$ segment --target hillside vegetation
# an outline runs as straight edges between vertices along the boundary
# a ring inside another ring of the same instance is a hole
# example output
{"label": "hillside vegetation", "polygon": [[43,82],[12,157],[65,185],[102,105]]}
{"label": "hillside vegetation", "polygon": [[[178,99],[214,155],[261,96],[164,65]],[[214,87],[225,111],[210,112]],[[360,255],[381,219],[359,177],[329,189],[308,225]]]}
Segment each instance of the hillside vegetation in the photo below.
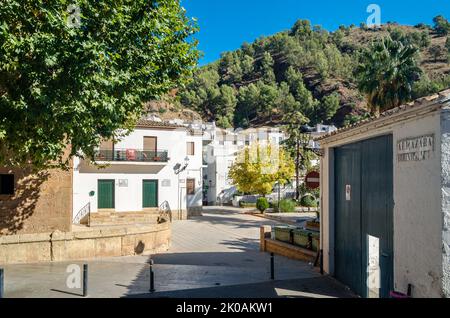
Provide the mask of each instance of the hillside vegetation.
{"label": "hillside vegetation", "polygon": [[359,91],[355,73],[360,65],[363,52],[375,41],[386,37],[419,48],[415,58],[421,71],[414,81],[410,98],[416,98],[436,92],[450,86],[450,65],[449,59],[450,41],[448,37],[450,25],[444,17],[440,16],[434,19],[435,24],[431,26],[420,24],[413,27],[389,23],[376,29],[369,28],[363,24],[359,26],[341,26],[337,31],[330,33],[318,26],[311,26],[308,20],[298,20],[290,30],[278,33],[272,36],[261,38],[250,44],[245,42],[237,51],[223,53],[219,60],[201,68],[196,72],[193,79],[187,87],[179,91],[178,96],[181,106],[196,111],[207,121],[215,120],[222,127],[244,127],[282,123],[284,114],[294,112],[301,112],[307,119],[310,124],[324,123],[342,126],[353,122],[368,115],[367,97]]}

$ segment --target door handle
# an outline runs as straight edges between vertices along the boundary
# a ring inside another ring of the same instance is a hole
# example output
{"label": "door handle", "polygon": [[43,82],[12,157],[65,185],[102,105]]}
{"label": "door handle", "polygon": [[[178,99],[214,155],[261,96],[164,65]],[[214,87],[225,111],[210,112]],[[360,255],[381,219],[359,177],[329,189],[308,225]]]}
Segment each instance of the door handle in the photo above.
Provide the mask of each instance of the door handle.
{"label": "door handle", "polygon": [[385,258],[389,257],[389,254],[385,253],[382,252],[381,255],[383,257],[387,257]]}

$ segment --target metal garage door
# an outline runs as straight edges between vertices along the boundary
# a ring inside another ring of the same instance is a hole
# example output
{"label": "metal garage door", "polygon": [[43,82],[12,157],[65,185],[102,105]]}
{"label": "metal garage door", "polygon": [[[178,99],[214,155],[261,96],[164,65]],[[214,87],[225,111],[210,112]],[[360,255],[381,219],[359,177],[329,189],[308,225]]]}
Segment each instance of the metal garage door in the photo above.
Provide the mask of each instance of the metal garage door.
{"label": "metal garage door", "polygon": [[[334,149],[335,151],[335,276],[357,293],[364,297],[388,297],[393,285],[393,241],[393,161],[392,136],[383,136]],[[381,275],[376,275],[378,270]]]}

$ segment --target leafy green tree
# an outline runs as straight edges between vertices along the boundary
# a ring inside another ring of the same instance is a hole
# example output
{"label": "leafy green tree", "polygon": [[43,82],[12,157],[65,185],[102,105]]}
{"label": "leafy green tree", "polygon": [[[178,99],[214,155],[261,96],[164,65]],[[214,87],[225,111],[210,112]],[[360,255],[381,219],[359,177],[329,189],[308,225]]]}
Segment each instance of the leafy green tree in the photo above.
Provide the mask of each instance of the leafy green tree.
{"label": "leafy green tree", "polygon": [[294,160],[296,183],[296,199],[300,198],[300,176],[301,172],[304,168],[306,159],[304,146],[307,141],[309,137],[301,132],[300,127],[305,124],[309,121],[301,112],[298,111],[290,113],[286,113],[283,120],[285,126],[285,130],[288,136],[284,143],[289,154]]}
{"label": "leafy green tree", "polygon": [[274,64],[274,60],[269,52],[264,52],[263,56],[259,62],[259,72],[261,73],[261,77],[264,81],[265,83],[270,84],[275,82]]}
{"label": "leafy green tree", "polygon": [[241,67],[240,59],[236,52],[228,52],[224,54],[220,60],[219,67],[219,73],[221,80],[222,78],[222,83],[229,84],[242,81],[243,71]]}
{"label": "leafy green tree", "polygon": [[298,20],[291,29],[290,33],[292,36],[296,36],[302,38],[308,37],[312,35],[312,33],[311,24],[309,20]]}
{"label": "leafy green tree", "polygon": [[213,102],[215,106],[216,110],[215,112],[217,117],[217,122],[220,127],[225,128],[229,128],[233,127],[232,123],[233,123],[234,112],[237,104],[237,99],[234,92],[233,88],[227,85],[222,85],[219,90],[220,92],[216,97]]}
{"label": "leafy green tree", "polygon": [[0,9],[0,165],[33,166],[38,170],[52,166],[67,167],[69,161],[65,151],[70,144],[70,155],[80,154],[92,158],[101,139],[111,139],[119,129],[130,130],[141,114],[144,102],[162,95],[179,83],[180,79],[189,76],[198,59],[197,43],[190,38],[197,30],[195,23],[188,18],[178,0],[144,0],[124,1],[110,0],[100,1],[80,0],[76,2],[79,8],[80,15],[78,20],[78,9],[70,13],[67,6],[72,2],[64,0],[37,1],[33,0],[3,0]]}
{"label": "leafy green tree", "polygon": [[340,99],[339,94],[335,93],[333,93],[323,98],[322,102],[320,103],[317,111],[318,113],[317,117],[325,121],[329,121],[336,113],[339,108],[340,104]]}
{"label": "leafy green tree", "polygon": [[241,192],[249,194],[258,194],[264,196],[271,193],[276,182],[283,185],[289,182],[294,172],[294,165],[292,160],[283,148],[272,144],[267,145],[256,143],[239,152],[236,161],[231,167],[229,172],[229,176],[233,183],[238,189]]}
{"label": "leafy green tree", "polygon": [[244,128],[247,128],[249,124],[251,119],[256,116],[257,108],[258,110],[260,99],[260,90],[258,86],[252,83],[251,85],[240,87],[238,97],[237,111],[235,115],[235,124]]}
{"label": "leafy green tree", "polygon": [[443,35],[447,35],[450,31],[450,24],[448,20],[443,16],[441,15],[439,15],[434,18],[433,19],[434,25],[434,29],[437,34],[442,36]]}
{"label": "leafy green tree", "polygon": [[278,106],[279,111],[283,112],[284,114],[294,112],[300,110],[301,106],[299,102],[295,100],[294,96],[291,94],[289,86],[286,82],[282,82],[279,86],[278,93],[278,99],[276,102],[277,108]]}
{"label": "leafy green tree", "polygon": [[279,95],[278,88],[276,83],[268,84],[261,81],[257,83],[260,93],[260,99],[258,103],[257,114],[259,116],[271,116],[273,111],[278,105],[277,103]]}
{"label": "leafy green tree", "polygon": [[253,57],[248,55],[244,55],[243,59],[241,61],[241,67],[244,79],[248,80],[251,77],[254,70],[254,59]]}
{"label": "leafy green tree", "polygon": [[422,70],[417,66],[416,56],[418,51],[417,47],[409,45],[405,46],[401,41],[393,41],[390,37],[386,37],[375,42],[367,49],[363,51],[356,73],[359,88],[361,92],[366,94],[369,106],[372,111],[386,110],[400,105],[405,102],[411,99],[412,84],[418,80]]}

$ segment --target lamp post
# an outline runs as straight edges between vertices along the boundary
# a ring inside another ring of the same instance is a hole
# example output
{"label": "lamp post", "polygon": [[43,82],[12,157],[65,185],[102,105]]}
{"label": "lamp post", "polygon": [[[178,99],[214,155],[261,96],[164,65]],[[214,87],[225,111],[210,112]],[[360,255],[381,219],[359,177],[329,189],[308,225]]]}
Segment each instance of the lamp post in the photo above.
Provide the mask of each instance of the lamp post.
{"label": "lamp post", "polygon": [[180,187],[180,176],[181,172],[185,171],[187,168],[189,164],[189,158],[187,155],[184,160],[184,165],[180,163],[178,163],[173,167],[174,171],[177,176],[178,184],[178,208],[179,218],[181,213],[182,208],[181,203],[181,199],[182,197]]}

